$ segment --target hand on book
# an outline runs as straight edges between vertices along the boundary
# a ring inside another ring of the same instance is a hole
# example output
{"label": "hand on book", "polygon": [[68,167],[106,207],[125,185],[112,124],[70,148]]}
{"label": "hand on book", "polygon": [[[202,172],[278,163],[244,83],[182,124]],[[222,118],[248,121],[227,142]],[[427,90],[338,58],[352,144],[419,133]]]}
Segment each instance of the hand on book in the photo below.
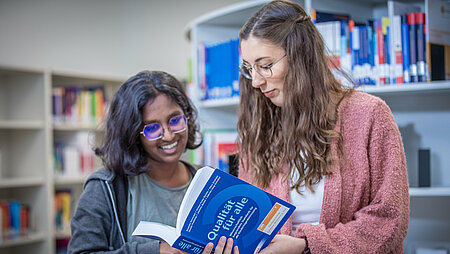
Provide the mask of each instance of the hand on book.
{"label": "hand on book", "polygon": [[160,242],[159,247],[159,253],[162,254],[182,254],[185,253],[177,249],[172,247],[168,244],[164,242]]}
{"label": "hand on book", "polygon": [[[233,240],[232,238],[226,239],[226,237],[222,236],[219,240],[218,245],[217,245],[213,254],[230,254],[233,247]],[[172,247],[168,244],[164,242],[161,242],[159,246],[160,253],[163,254],[179,254],[186,253]],[[210,254],[214,247],[213,243],[208,243],[204,249],[202,253],[203,254]],[[233,253],[234,254],[239,254],[239,250],[237,246],[234,246]]]}
{"label": "hand on book", "polygon": [[[226,239],[226,237],[222,236],[219,240],[219,241],[215,249],[214,254],[222,254],[220,253],[226,254],[230,254],[233,248],[233,254],[239,254],[239,251],[238,246],[234,246],[234,249],[233,246],[233,239],[231,238]],[[210,254],[213,248],[214,247],[212,243],[208,243],[204,249],[202,253],[203,254]]]}
{"label": "hand on book", "polygon": [[259,252],[261,254],[269,254],[276,253],[291,254],[303,253],[304,250],[306,246],[306,243],[304,239],[300,238],[298,238],[286,235],[278,235],[280,234],[276,235],[268,246]]}

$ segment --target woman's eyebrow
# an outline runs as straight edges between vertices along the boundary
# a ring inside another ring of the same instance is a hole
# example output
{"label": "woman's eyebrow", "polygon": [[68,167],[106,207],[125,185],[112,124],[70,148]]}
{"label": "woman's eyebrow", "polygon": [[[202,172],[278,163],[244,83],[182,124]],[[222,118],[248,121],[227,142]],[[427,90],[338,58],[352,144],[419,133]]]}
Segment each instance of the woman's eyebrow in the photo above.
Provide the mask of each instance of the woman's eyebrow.
{"label": "woman's eyebrow", "polygon": [[[167,120],[166,118],[167,123],[172,117],[179,115],[184,114],[185,113],[181,111],[176,111],[168,115]],[[160,123],[160,121],[153,119],[151,120],[149,120],[143,121],[144,126],[145,125],[153,123]]]}
{"label": "woman's eyebrow", "polygon": [[[264,57],[260,57],[255,60],[255,64],[256,63],[262,60],[269,58],[272,58],[268,56],[262,56]],[[243,63],[250,64],[249,62],[243,59]]]}

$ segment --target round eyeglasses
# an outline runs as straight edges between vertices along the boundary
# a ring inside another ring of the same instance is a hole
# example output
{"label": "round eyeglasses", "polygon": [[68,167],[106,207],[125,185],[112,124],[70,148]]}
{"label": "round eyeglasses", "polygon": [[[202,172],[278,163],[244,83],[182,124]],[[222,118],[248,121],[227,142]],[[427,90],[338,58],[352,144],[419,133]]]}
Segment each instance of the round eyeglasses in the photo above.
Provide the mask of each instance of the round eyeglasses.
{"label": "round eyeglasses", "polygon": [[250,80],[252,80],[252,71],[253,69],[264,78],[268,78],[272,77],[273,74],[272,69],[273,66],[280,61],[285,57],[286,57],[286,54],[274,62],[270,64],[265,64],[255,63],[252,68],[244,64],[240,64],[239,67],[240,73],[246,78]]}
{"label": "round eyeglasses", "polygon": [[[149,141],[153,141],[162,138],[162,137],[164,133],[164,129],[163,127],[160,123],[156,122],[155,123],[151,123],[144,126],[143,130],[139,133],[145,136]],[[169,119],[168,124],[170,129],[172,133],[179,133],[185,131],[187,128],[187,117],[183,115],[178,115]]]}

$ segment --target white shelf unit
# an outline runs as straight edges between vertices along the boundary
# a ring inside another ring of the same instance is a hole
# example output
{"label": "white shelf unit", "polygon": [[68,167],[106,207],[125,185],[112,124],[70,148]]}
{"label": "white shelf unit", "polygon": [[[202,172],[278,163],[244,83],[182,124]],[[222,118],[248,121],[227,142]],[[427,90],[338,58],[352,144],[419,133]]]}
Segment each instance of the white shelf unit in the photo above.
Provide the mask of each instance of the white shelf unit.
{"label": "white shelf unit", "polygon": [[[57,87],[68,87],[91,88],[100,86],[104,88],[104,95],[108,103],[122,83],[126,80],[126,78],[107,75],[100,75],[79,73],[64,71],[53,71],[50,76],[52,88]],[[53,150],[53,143],[56,142],[78,146],[80,141],[91,148],[93,144],[97,144],[98,138],[97,134],[101,134],[101,123],[97,124],[73,123],[58,123],[52,122],[52,140],[51,142]],[[52,192],[69,190],[72,196],[71,205],[71,216],[78,204],[79,198],[82,192],[84,183],[90,173],[82,173],[74,175],[58,175],[54,173],[52,181],[54,188]],[[53,235],[54,240],[69,238],[71,233],[65,231],[63,232],[55,231]],[[94,163],[94,169],[100,168],[102,163],[100,159],[95,156]],[[53,165],[50,170],[54,172]]]}
{"label": "white shelf unit", "polygon": [[0,243],[0,253],[31,253],[31,249],[38,253],[51,253],[51,239],[43,236],[51,234],[51,223],[50,214],[52,209],[50,197],[50,186],[47,180],[50,176],[48,171],[49,163],[47,159],[50,152],[48,144],[49,136],[49,127],[46,123],[47,119],[46,109],[49,101],[45,99],[48,88],[48,77],[44,70],[26,69],[19,69],[0,67],[0,151],[1,155],[0,168],[0,199],[5,201],[14,200],[27,205],[31,208],[31,233],[23,237],[5,240]]}
{"label": "white shelf unit", "polygon": [[[450,216],[448,212],[450,208],[450,156],[447,155],[450,150],[450,131],[450,81],[434,81],[436,82],[380,86],[363,86],[358,89],[378,96],[387,102],[393,113],[401,132],[406,154],[410,186],[410,201],[411,207],[409,232],[405,242],[405,253],[414,253],[416,247],[432,245],[437,242],[450,249]],[[198,58],[198,47],[201,42],[217,42],[237,38],[240,28],[251,15],[267,1],[246,1],[208,13],[192,21],[186,28],[186,33],[191,42],[191,52],[193,67],[193,85],[190,92],[192,99],[199,111],[199,118],[202,129],[231,129],[236,128],[239,98],[205,101],[199,99]],[[364,22],[368,19],[383,16],[388,16],[388,0],[367,0],[363,1],[349,0],[306,0],[297,2],[310,12],[312,8],[322,11],[336,13],[348,13],[356,22]],[[431,188],[418,188],[418,148],[431,148]],[[419,7],[424,11],[424,1],[410,1],[409,3]]]}
{"label": "white shelf unit", "polygon": [[[32,253],[51,254],[55,253],[55,239],[65,238],[71,235],[63,235],[55,233],[54,202],[55,189],[71,189],[73,197],[72,208],[76,206],[86,176],[69,176],[61,178],[56,178],[53,167],[53,140],[62,136],[68,139],[80,132],[88,132],[99,133],[95,126],[53,125],[52,120],[52,96],[51,91],[53,86],[84,86],[101,85],[105,87],[105,96],[109,101],[113,94],[127,78],[121,77],[71,72],[23,68],[15,66],[0,66],[0,193],[0,200],[17,200],[22,203],[29,205],[31,209],[31,232],[18,238],[0,240],[0,253],[4,254],[15,253]],[[101,164],[98,159],[96,167]]]}

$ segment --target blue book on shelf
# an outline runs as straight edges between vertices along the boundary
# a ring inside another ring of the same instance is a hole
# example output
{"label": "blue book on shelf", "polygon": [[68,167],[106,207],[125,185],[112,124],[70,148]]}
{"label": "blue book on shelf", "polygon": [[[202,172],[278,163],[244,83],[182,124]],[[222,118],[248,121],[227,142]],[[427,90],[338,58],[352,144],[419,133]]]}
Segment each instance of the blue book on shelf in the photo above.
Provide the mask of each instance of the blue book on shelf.
{"label": "blue book on shelf", "polygon": [[182,201],[175,227],[153,222],[141,221],[134,231],[133,235],[156,239],[165,241],[173,247],[188,253],[200,254],[208,242],[212,242],[216,246],[220,237],[225,236],[234,240],[234,245],[238,245],[240,254],[257,253],[267,246],[296,208],[291,204],[270,194],[261,189],[223,171],[209,167],[202,167],[195,175]]}
{"label": "blue book on shelf", "polygon": [[235,40],[231,40],[206,46],[206,94],[205,99],[215,99],[228,98],[239,95],[238,91],[239,85],[238,87],[239,72],[238,68],[239,62],[238,40],[236,38]]}
{"label": "blue book on shelf", "polygon": [[403,73],[404,83],[410,83],[410,62],[409,35],[409,29],[407,21],[407,15],[405,14],[401,16],[401,31],[402,45],[403,69]]}
{"label": "blue book on shelf", "polygon": [[372,73],[373,73],[373,69],[375,65],[374,58],[375,60],[375,52],[376,48],[375,45],[374,24],[373,20],[367,20],[366,22],[367,36],[367,55],[368,59],[367,59],[369,66],[369,72],[368,77],[370,86],[371,85],[375,85],[376,81]]}
{"label": "blue book on shelf", "polygon": [[21,204],[17,201],[10,201],[9,204],[9,210],[11,223],[12,235],[13,239],[14,237],[18,237],[20,234],[21,223],[20,214],[20,210]]}
{"label": "blue book on shelf", "polygon": [[386,28],[385,43],[384,42],[385,48],[385,62],[387,66],[386,81],[387,84],[393,84],[393,80],[392,79],[393,77],[391,71],[391,64],[390,47],[391,49],[390,40],[390,36],[389,29],[390,31],[390,27],[389,24]]}

